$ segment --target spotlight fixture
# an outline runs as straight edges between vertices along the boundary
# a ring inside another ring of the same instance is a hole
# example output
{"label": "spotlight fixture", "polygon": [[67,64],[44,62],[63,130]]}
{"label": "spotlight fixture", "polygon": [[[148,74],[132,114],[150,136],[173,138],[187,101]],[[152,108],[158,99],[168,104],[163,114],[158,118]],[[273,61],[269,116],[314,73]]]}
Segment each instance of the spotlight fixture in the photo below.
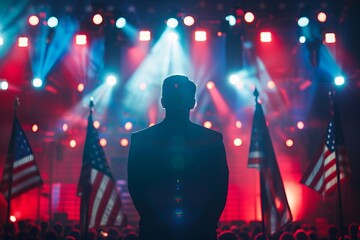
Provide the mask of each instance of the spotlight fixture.
{"label": "spotlight fixture", "polygon": [[127,22],[126,23],[126,19],[123,17],[121,17],[117,19],[116,24],[115,22],[116,27],[120,29],[125,27]]}
{"label": "spotlight fixture", "polygon": [[298,20],[298,26],[302,27],[306,27],[309,23],[309,18],[305,17],[300,17]]}
{"label": "spotlight fixture", "polygon": [[254,21],[255,17],[253,13],[251,12],[246,12],[244,16],[245,21],[248,23],[252,23]]}
{"label": "spotlight fixture", "polygon": [[207,35],[206,31],[200,30],[202,31],[195,31],[195,41],[202,42],[203,42],[207,40]]}
{"label": "spotlight fixture", "polygon": [[107,84],[112,87],[112,86],[116,85],[117,81],[116,77],[113,75],[109,75],[108,77],[107,75],[106,82]]}
{"label": "spotlight fixture", "polygon": [[195,21],[194,17],[190,16],[186,16],[183,20],[183,21],[186,26],[190,26],[194,25]]}
{"label": "spotlight fixture", "polygon": [[30,25],[34,26],[38,25],[40,21],[38,17],[35,15],[31,15],[28,20],[28,21]]}
{"label": "spotlight fixture", "polygon": [[58,24],[58,19],[55,17],[53,16],[49,18],[47,22],[48,26],[51,28],[53,28],[57,26]]}
{"label": "spotlight fixture", "polygon": [[139,40],[142,41],[150,41],[151,39],[151,32],[149,31],[140,31],[139,34]]}
{"label": "spotlight fixture", "polygon": [[166,22],[166,23],[169,28],[173,28],[173,29],[177,27],[178,25],[178,20],[175,18],[169,18]]}
{"label": "spotlight fixture", "polygon": [[261,32],[260,35],[260,41],[265,43],[266,42],[271,42],[272,40],[272,36],[271,32]]}
{"label": "spotlight fixture", "polygon": [[336,78],[335,76],[334,83],[338,86],[342,86],[345,82],[345,78],[342,76],[337,76]]}
{"label": "spotlight fixture", "polygon": [[325,42],[328,43],[335,43],[336,41],[336,37],[335,33],[326,33],[325,36]]}
{"label": "spotlight fixture", "polygon": [[103,21],[103,18],[101,14],[96,14],[92,17],[94,18],[92,19],[94,24],[96,25],[100,25]]}
{"label": "spotlight fixture", "polygon": [[35,88],[39,88],[42,87],[43,83],[43,81],[39,78],[34,78],[32,81],[32,83]]}
{"label": "spotlight fixture", "polygon": [[87,43],[87,36],[82,34],[78,34],[75,39],[76,41],[76,45],[86,45]]}
{"label": "spotlight fixture", "polygon": [[18,40],[18,46],[21,47],[28,47],[28,38],[26,37],[19,37]]}

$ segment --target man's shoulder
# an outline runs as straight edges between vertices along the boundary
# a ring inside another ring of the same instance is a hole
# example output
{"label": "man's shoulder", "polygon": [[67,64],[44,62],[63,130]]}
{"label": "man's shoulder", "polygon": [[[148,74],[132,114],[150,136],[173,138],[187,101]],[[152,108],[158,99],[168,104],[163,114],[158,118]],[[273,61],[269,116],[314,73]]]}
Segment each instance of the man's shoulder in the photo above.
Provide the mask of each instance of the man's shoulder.
{"label": "man's shoulder", "polygon": [[131,138],[134,140],[148,136],[153,134],[158,131],[159,131],[159,125],[161,124],[155,124],[155,125],[139,130],[132,133]]}
{"label": "man's shoulder", "polygon": [[192,131],[195,131],[201,133],[205,135],[207,135],[215,137],[221,137],[222,139],[222,133],[218,131],[211,129],[205,127],[195,123],[191,123]]}

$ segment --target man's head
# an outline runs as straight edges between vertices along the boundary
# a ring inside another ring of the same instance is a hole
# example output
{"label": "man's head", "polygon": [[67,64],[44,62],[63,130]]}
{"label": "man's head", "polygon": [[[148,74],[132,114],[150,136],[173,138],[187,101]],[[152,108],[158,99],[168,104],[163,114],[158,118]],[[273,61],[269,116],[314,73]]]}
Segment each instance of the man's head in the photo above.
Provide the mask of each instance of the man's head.
{"label": "man's head", "polygon": [[172,75],[164,79],[162,86],[162,95],[161,102],[162,106],[166,109],[190,109],[194,108],[195,104],[195,99],[196,85],[187,77],[183,75]]}

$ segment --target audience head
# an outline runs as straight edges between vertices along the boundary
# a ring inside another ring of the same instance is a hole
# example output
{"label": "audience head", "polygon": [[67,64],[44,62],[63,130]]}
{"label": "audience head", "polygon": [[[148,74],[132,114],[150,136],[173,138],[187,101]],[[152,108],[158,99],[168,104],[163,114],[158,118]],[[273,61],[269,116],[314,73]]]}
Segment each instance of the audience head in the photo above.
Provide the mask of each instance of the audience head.
{"label": "audience head", "polygon": [[295,239],[294,235],[290,232],[283,232],[280,236],[279,240],[295,240]]}
{"label": "audience head", "polygon": [[302,229],[298,229],[294,234],[295,239],[298,240],[309,240],[309,237],[306,232]]}
{"label": "audience head", "polygon": [[224,231],[218,235],[218,240],[237,240],[237,238],[235,234],[236,233],[234,233],[231,231],[227,231],[229,230],[225,231]]}
{"label": "audience head", "polygon": [[195,107],[195,99],[196,85],[187,77],[183,75],[172,75],[164,79],[162,86],[162,94],[161,103],[164,109],[185,109],[189,110]]}

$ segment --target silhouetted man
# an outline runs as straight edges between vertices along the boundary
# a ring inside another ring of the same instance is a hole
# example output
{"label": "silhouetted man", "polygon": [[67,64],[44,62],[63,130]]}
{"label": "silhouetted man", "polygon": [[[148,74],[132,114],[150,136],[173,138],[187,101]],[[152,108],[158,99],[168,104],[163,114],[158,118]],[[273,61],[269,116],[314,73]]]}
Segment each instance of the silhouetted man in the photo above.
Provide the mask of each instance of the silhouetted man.
{"label": "silhouetted man", "polygon": [[228,186],[228,169],[224,145],[222,139],[222,134],[193,123],[189,119],[189,111],[195,107],[196,85],[185,76],[179,75],[172,75],[163,80],[161,105],[166,109],[166,117],[162,122],[132,135],[128,163],[128,187],[134,204],[140,216],[140,231],[139,236],[140,240],[216,240],[216,232],[217,224],[225,205]]}

